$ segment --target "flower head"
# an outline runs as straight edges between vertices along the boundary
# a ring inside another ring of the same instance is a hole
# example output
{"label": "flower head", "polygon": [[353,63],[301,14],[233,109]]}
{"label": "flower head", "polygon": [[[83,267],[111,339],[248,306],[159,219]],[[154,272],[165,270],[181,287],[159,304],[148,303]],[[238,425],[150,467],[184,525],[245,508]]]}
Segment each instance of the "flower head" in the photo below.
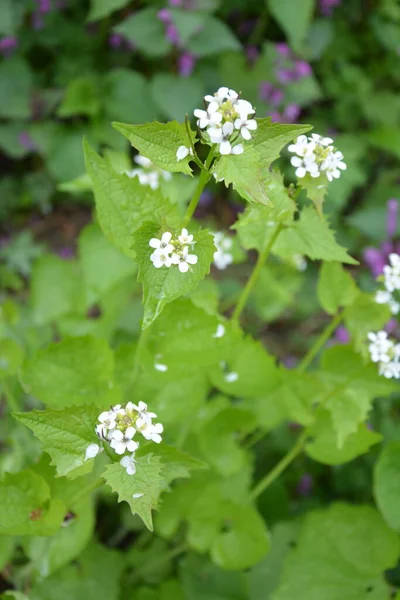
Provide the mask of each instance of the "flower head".
{"label": "flower head", "polygon": [[219,270],[223,270],[233,262],[233,256],[230,251],[232,247],[233,243],[232,239],[223,232],[220,231],[213,234],[214,238],[214,243],[216,247],[216,251],[213,256],[214,260],[214,264]]}
{"label": "flower head", "polygon": [[[136,464],[134,451],[130,456],[126,455],[121,459],[120,464],[125,468],[128,475],[134,475],[136,472]],[[138,448],[139,444],[137,444]]]}
{"label": "flower head", "polygon": [[171,232],[166,232],[162,235],[161,239],[153,238],[149,241],[149,245],[156,250],[150,255],[150,259],[156,268],[160,268],[164,266],[169,267],[176,265],[181,273],[185,273],[189,270],[191,265],[197,264],[198,260],[197,255],[189,252],[189,248],[195,246],[194,236],[187,231],[184,227],[179,235],[173,236]]}
{"label": "flower head", "polygon": [[337,151],[332,144],[333,140],[327,137],[323,137],[317,134],[313,134],[308,137],[304,135],[298,137],[295,144],[289,145],[288,150],[296,155],[291,158],[291,164],[296,167],[296,177],[303,178],[308,174],[314,178],[318,178],[324,174],[329,181],[340,177],[341,171],[346,169],[346,165],[343,160],[343,156],[341,152]]}
{"label": "flower head", "polygon": [[388,338],[388,333],[384,331],[380,331],[376,333],[371,332],[368,334],[369,344],[368,348],[371,360],[379,365],[379,374],[380,374],[387,378],[400,378],[400,344]]}

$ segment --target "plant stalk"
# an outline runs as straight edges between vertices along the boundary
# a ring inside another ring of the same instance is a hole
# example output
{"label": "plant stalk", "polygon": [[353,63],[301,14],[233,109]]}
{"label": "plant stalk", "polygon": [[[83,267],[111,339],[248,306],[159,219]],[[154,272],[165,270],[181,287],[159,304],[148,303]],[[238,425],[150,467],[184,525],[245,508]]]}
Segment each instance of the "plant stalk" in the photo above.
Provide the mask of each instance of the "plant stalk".
{"label": "plant stalk", "polygon": [[300,363],[297,368],[297,371],[301,373],[307,370],[316,356],[325,344],[331,337],[335,330],[344,318],[345,311],[341,311],[343,312],[338,312],[332,320],[322,332],[301,362]]}

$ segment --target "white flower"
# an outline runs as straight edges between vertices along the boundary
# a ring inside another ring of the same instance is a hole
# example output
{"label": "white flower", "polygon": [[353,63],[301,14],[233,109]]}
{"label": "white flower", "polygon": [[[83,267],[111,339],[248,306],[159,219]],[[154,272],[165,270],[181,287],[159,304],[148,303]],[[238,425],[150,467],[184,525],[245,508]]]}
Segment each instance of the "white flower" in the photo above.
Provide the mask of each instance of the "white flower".
{"label": "white flower", "polygon": [[295,173],[298,178],[303,178],[308,174],[314,178],[318,178],[324,173],[329,182],[340,177],[341,171],[346,169],[347,167],[343,160],[343,154],[335,149],[332,145],[333,141],[331,138],[325,138],[317,134],[313,134],[309,137],[303,135],[299,136],[294,144],[289,145],[288,151],[296,155],[291,158],[291,163],[296,169]]}
{"label": "white flower", "polygon": [[112,435],[110,445],[114,449],[116,453],[122,455],[127,450],[130,452],[134,452],[137,447],[137,443],[132,440],[137,430],[133,427],[128,427],[124,433],[120,430],[115,430]]}
{"label": "white flower", "polygon": [[385,331],[381,331],[377,333],[370,332],[368,335],[368,338],[371,342],[368,347],[370,354],[372,362],[385,362],[385,363],[390,361],[390,351],[393,346],[393,342],[389,340]]}
{"label": "white flower", "polygon": [[142,168],[136,168],[125,172],[126,175],[131,178],[138,177],[139,181],[142,185],[150,186],[153,190],[158,189],[160,177],[166,181],[172,180],[172,174],[156,166],[146,157],[140,155],[136,155],[133,160]]}
{"label": "white flower", "polygon": [[400,311],[400,303],[394,299],[392,293],[386,290],[378,290],[375,295],[375,299],[378,304],[387,304],[389,307],[393,315],[397,315]]}
{"label": "white flower", "polygon": [[180,253],[174,253],[171,258],[172,264],[178,265],[179,270],[181,273],[185,273],[189,270],[190,266],[197,264],[198,260],[197,255],[191,254],[188,253],[188,248],[184,247]]}
{"label": "white flower", "polygon": [[193,235],[189,234],[187,229],[183,228],[180,235],[178,236],[178,240],[180,244],[185,245],[194,244],[195,242],[193,241],[194,237]]}
{"label": "white flower", "polygon": [[113,429],[108,430],[106,426],[104,424],[100,424],[95,427],[95,429],[96,435],[101,439],[105,441],[109,441],[110,436],[112,435]]}
{"label": "white flower", "polygon": [[225,380],[230,383],[237,381],[239,378],[239,376],[237,372],[230,372],[225,374]]}
{"label": "white flower", "polygon": [[89,445],[86,449],[85,458],[84,460],[86,461],[95,457],[103,450],[100,445],[94,443]]}
{"label": "white flower", "polygon": [[139,417],[137,422],[139,430],[145,438],[145,439],[150,440],[156,443],[160,443],[162,440],[161,434],[163,431],[163,426],[159,423],[155,424],[149,423],[143,420]]}
{"label": "white flower", "polygon": [[233,255],[227,250],[230,250],[233,244],[232,239],[221,231],[213,234],[214,238],[214,243],[217,249],[213,256],[214,261],[214,265],[220,270],[224,270],[227,266],[233,262]]}
{"label": "white flower", "polygon": [[170,243],[172,238],[172,233],[167,231],[161,235],[161,240],[157,238],[151,238],[149,242],[149,246],[155,249],[169,253],[173,252],[174,246]]}
{"label": "white flower", "polygon": [[400,289],[400,255],[392,252],[389,256],[389,261],[390,265],[385,265],[383,270],[384,280],[385,289],[392,293]]}
{"label": "white flower", "polygon": [[184,159],[189,155],[193,156],[193,151],[191,147],[187,147],[183,145],[181,145],[178,149],[176,153],[176,157],[178,162]]}
{"label": "white flower", "polygon": [[171,256],[164,251],[158,251],[159,250],[156,251],[150,255],[150,259],[155,267],[157,268],[161,268],[163,266],[170,267],[172,263],[171,258]]}
{"label": "white flower", "polygon": [[146,403],[142,401],[139,401],[138,405],[134,404],[135,403],[129,402],[127,405],[127,409],[129,406],[129,410],[134,410],[138,412],[139,413],[139,417],[143,419],[150,419],[155,418],[158,416],[154,413],[148,411],[148,407]]}
{"label": "white flower", "polygon": [[250,140],[252,136],[250,132],[257,129],[257,122],[253,119],[248,119],[247,117],[243,118],[242,117],[235,120],[235,129],[239,130],[242,137],[246,140]]}
{"label": "white flower", "polygon": [[225,329],[224,325],[220,324],[218,324],[217,328],[216,333],[211,336],[214,338],[222,338],[225,334]]}
{"label": "white flower", "polygon": [[[134,452],[129,456],[127,455],[120,460],[120,464],[125,468],[128,475],[134,475],[136,472],[136,464]],[[139,444],[136,444],[136,450],[139,446]]]}

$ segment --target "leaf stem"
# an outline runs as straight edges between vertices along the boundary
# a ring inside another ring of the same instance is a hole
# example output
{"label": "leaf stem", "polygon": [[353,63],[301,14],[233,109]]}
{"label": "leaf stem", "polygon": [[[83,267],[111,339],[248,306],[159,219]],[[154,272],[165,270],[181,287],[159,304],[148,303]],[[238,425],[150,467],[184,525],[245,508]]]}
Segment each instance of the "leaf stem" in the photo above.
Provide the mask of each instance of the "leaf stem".
{"label": "leaf stem", "polygon": [[345,310],[341,312],[338,312],[335,316],[327,326],[322,332],[301,362],[297,368],[297,371],[301,373],[302,372],[306,371],[316,356],[325,344],[330,338],[335,330],[343,319],[345,314]]}
{"label": "leaf stem", "polygon": [[182,227],[185,227],[190,221],[195,211],[200,198],[202,192],[204,188],[211,176],[210,171],[211,164],[214,157],[214,150],[215,149],[211,148],[204,165],[202,168],[199,180],[196,189],[184,216],[182,223]]}
{"label": "leaf stem", "polygon": [[136,384],[136,379],[139,373],[140,365],[141,354],[148,337],[150,328],[149,327],[145,329],[142,329],[139,336],[137,345],[134,358],[134,365],[133,370],[132,379]]}
{"label": "leaf stem", "polygon": [[257,261],[251,274],[242,292],[232,316],[232,321],[238,321],[250,295],[257,281],[263,266],[266,261],[275,242],[283,228],[283,224],[279,223],[276,228],[264,250],[258,255]]}

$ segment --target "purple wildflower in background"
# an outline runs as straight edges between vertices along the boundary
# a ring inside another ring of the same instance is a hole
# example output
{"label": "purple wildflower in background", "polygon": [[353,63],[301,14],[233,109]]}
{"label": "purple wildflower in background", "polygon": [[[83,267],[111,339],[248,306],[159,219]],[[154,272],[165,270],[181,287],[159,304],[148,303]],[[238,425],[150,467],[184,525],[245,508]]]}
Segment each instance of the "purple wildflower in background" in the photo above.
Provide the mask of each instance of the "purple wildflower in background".
{"label": "purple wildflower in background", "polygon": [[297,77],[301,79],[301,78],[310,76],[312,74],[312,70],[311,66],[307,61],[301,60],[296,60],[295,63],[294,67],[294,71]]}
{"label": "purple wildflower in background", "polygon": [[42,14],[46,14],[52,10],[52,7],[51,0],[36,0],[37,5],[37,11]]}
{"label": "purple wildflower in background", "polygon": [[336,330],[334,336],[336,341],[341,344],[347,344],[350,340],[350,336],[348,331],[347,328],[341,325]]}
{"label": "purple wildflower in background", "polygon": [[313,488],[314,484],[314,480],[312,475],[308,473],[304,473],[306,474],[303,474],[297,485],[296,490],[298,494],[299,495],[305,497],[311,495]]}
{"label": "purple wildflower in background", "polygon": [[283,85],[285,85],[295,80],[296,79],[296,75],[295,74],[292,70],[284,68],[277,68],[275,73],[276,75],[277,80]]}
{"label": "purple wildflower in background", "polygon": [[289,58],[291,55],[291,51],[289,47],[286,43],[277,43],[275,46],[276,49],[278,53],[287,58]]}
{"label": "purple wildflower in background", "polygon": [[18,139],[19,144],[26,150],[32,152],[37,150],[37,146],[33,139],[30,136],[28,132],[24,131],[19,134]]}
{"label": "purple wildflower in background", "polygon": [[179,7],[183,5],[183,0],[169,0],[169,5],[173,7]]}
{"label": "purple wildflower in background", "polygon": [[71,248],[65,247],[63,248],[61,248],[58,252],[58,254],[62,259],[67,260],[74,258],[74,252]]}
{"label": "purple wildflower in background", "polygon": [[16,37],[14,36],[9,36],[2,38],[0,41],[0,52],[3,56],[4,57],[9,57],[17,47],[18,45],[18,41]]}
{"label": "purple wildflower in background", "polygon": [[277,88],[273,88],[271,91],[270,96],[270,101],[272,105],[276,107],[280,105],[283,101],[284,97],[284,95],[283,91]]}
{"label": "purple wildflower in background", "polygon": [[286,123],[293,123],[299,118],[301,111],[301,107],[297,104],[292,103],[286,106],[283,113],[283,121]]}
{"label": "purple wildflower in background", "polygon": [[168,9],[166,8],[162,8],[164,9],[160,9],[157,14],[157,18],[162,22],[167,25],[170,23],[171,23],[171,15]]}
{"label": "purple wildflower in background", "polygon": [[320,9],[322,13],[326,16],[330,16],[332,14],[333,10],[336,6],[340,5],[341,1],[342,0],[320,0]]}
{"label": "purple wildflower in background", "polygon": [[179,32],[174,24],[171,23],[167,25],[165,34],[167,39],[174,45],[178,45],[180,40]]}
{"label": "purple wildflower in background", "polygon": [[387,204],[387,239],[383,242],[379,248],[369,247],[366,248],[363,253],[364,260],[369,268],[373,276],[377,277],[383,273],[383,269],[388,260],[388,256],[393,252],[400,253],[400,243],[394,243],[393,240],[397,230],[398,216],[398,200],[394,199],[390,199]]}
{"label": "purple wildflower in background", "polygon": [[122,46],[123,42],[123,38],[120,34],[114,33],[113,33],[109,36],[108,41],[108,45],[112,48],[119,48]]}
{"label": "purple wildflower in background", "polygon": [[185,51],[179,56],[178,61],[178,67],[179,73],[181,77],[187,77],[191,75],[196,63],[196,59],[194,55],[189,52]]}
{"label": "purple wildflower in background", "polygon": [[283,120],[283,118],[280,112],[278,111],[272,111],[268,113],[268,115],[271,119],[272,122],[282,122]]}

